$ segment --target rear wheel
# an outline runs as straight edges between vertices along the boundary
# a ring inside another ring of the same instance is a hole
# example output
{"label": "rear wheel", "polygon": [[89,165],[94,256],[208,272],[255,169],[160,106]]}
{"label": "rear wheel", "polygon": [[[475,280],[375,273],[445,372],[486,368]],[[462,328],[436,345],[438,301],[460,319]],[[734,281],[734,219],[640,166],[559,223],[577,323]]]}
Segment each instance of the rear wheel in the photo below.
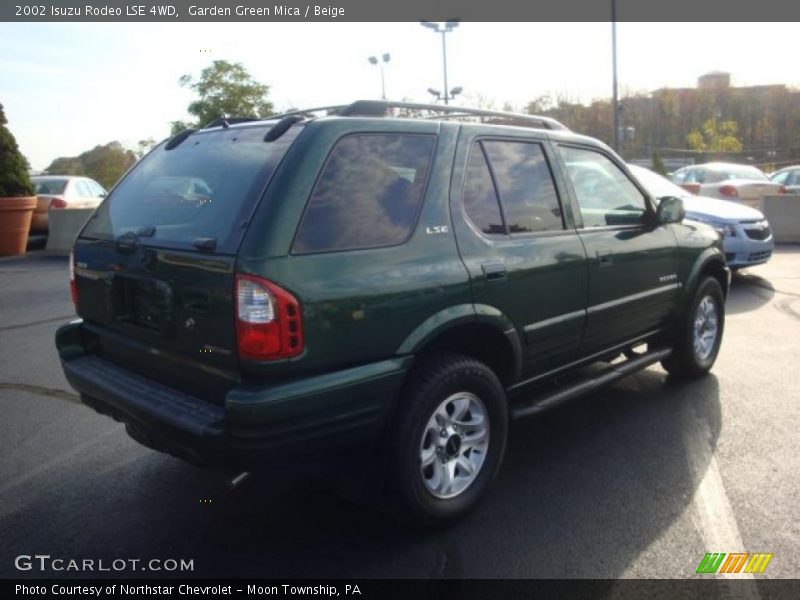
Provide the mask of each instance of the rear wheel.
{"label": "rear wheel", "polygon": [[392,432],[389,473],[392,503],[403,519],[418,527],[432,527],[445,525],[463,516],[477,504],[499,469],[505,448],[508,426],[508,415],[503,387],[493,372],[484,364],[469,357],[457,355],[444,355],[424,359],[412,374],[398,410],[398,417]]}
{"label": "rear wheel", "polygon": [[705,375],[712,367],[717,357],[721,343],[725,320],[723,291],[718,281],[710,275],[701,281],[688,307],[687,313],[679,325],[676,333],[672,355],[661,363],[670,374],[680,377],[693,378]]}

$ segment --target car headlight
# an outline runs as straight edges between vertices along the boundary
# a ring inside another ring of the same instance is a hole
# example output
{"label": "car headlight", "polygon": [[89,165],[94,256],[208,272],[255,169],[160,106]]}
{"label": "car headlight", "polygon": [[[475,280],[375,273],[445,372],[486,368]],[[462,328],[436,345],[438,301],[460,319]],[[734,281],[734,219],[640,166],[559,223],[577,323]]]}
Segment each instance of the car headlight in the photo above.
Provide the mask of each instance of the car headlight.
{"label": "car headlight", "polygon": [[699,218],[695,218],[695,219],[712,227],[725,237],[736,237],[736,229],[734,225],[730,223],[719,222],[707,219]]}

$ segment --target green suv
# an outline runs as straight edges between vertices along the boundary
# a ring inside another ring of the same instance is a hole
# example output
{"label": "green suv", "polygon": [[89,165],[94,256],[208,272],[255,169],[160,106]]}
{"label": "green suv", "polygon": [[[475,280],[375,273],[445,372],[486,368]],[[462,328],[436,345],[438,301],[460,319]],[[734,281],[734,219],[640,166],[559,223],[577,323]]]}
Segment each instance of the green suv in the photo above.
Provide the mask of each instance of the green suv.
{"label": "green suv", "polygon": [[[297,111],[263,120],[221,119],[200,130],[187,130],[157,146],[122,178],[78,235],[71,259],[71,287],[79,319],[60,327],[55,339],[67,379],[87,405],[122,422],[136,441],[199,464],[242,470],[318,459],[348,462],[367,456],[382,467],[382,497],[411,523],[436,526],[459,517],[476,504],[500,468],[510,420],[536,413],[658,361],[674,376],[697,377],[709,371],[720,349],[729,276],[719,234],[707,225],[685,221],[679,198],[651,198],[611,149],[548,118],[438,106],[361,100],[347,106]],[[599,361],[605,368],[578,369]]]}

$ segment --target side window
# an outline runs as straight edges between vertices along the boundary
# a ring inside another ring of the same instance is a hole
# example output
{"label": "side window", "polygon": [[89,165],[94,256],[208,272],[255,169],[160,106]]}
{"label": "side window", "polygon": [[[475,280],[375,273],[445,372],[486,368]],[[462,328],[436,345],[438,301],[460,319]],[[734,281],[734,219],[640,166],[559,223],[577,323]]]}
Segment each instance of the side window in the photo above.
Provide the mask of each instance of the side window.
{"label": "side window", "polygon": [[562,230],[563,224],[560,207],[553,179],[541,145],[536,143],[491,140],[482,142],[494,174],[509,233],[520,233]]}
{"label": "side window", "polygon": [[601,227],[619,225],[639,224],[646,210],[645,197],[617,165],[602,153],[591,150],[561,145],[560,149],[576,194],[583,221],[584,227]]}
{"label": "side window", "polygon": [[92,191],[92,196],[100,197],[106,193],[103,187],[98,183],[93,180],[88,180],[89,185]]}
{"label": "side window", "polygon": [[771,177],[772,181],[781,184],[786,184],[789,177],[792,173],[791,171],[785,171]]}
{"label": "side window", "polygon": [[293,252],[297,254],[388,246],[403,243],[411,233],[422,198],[435,144],[435,136],[408,134],[353,134],[338,141],[328,157],[309,199],[294,241]]}
{"label": "side window", "polygon": [[501,215],[499,203],[489,169],[480,143],[475,143],[470,150],[466,171],[463,198],[464,208],[468,218],[476,228],[487,235],[498,234],[505,235],[506,229]]}
{"label": "side window", "polygon": [[76,189],[77,197],[84,198],[89,198],[94,196],[91,188],[87,180],[83,179],[76,180]]}
{"label": "side window", "polygon": [[790,177],[787,178],[786,185],[800,185],[800,170],[795,170],[790,172]]}

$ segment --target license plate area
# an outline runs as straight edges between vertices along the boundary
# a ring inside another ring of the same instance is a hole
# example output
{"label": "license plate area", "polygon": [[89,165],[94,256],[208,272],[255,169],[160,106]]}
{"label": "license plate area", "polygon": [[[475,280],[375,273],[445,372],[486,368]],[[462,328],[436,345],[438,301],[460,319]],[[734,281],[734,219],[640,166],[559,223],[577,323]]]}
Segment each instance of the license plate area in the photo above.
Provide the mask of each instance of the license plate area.
{"label": "license plate area", "polygon": [[163,281],[149,278],[116,275],[112,285],[112,311],[116,321],[166,336],[171,335],[172,331],[173,311],[173,293],[170,285]]}

